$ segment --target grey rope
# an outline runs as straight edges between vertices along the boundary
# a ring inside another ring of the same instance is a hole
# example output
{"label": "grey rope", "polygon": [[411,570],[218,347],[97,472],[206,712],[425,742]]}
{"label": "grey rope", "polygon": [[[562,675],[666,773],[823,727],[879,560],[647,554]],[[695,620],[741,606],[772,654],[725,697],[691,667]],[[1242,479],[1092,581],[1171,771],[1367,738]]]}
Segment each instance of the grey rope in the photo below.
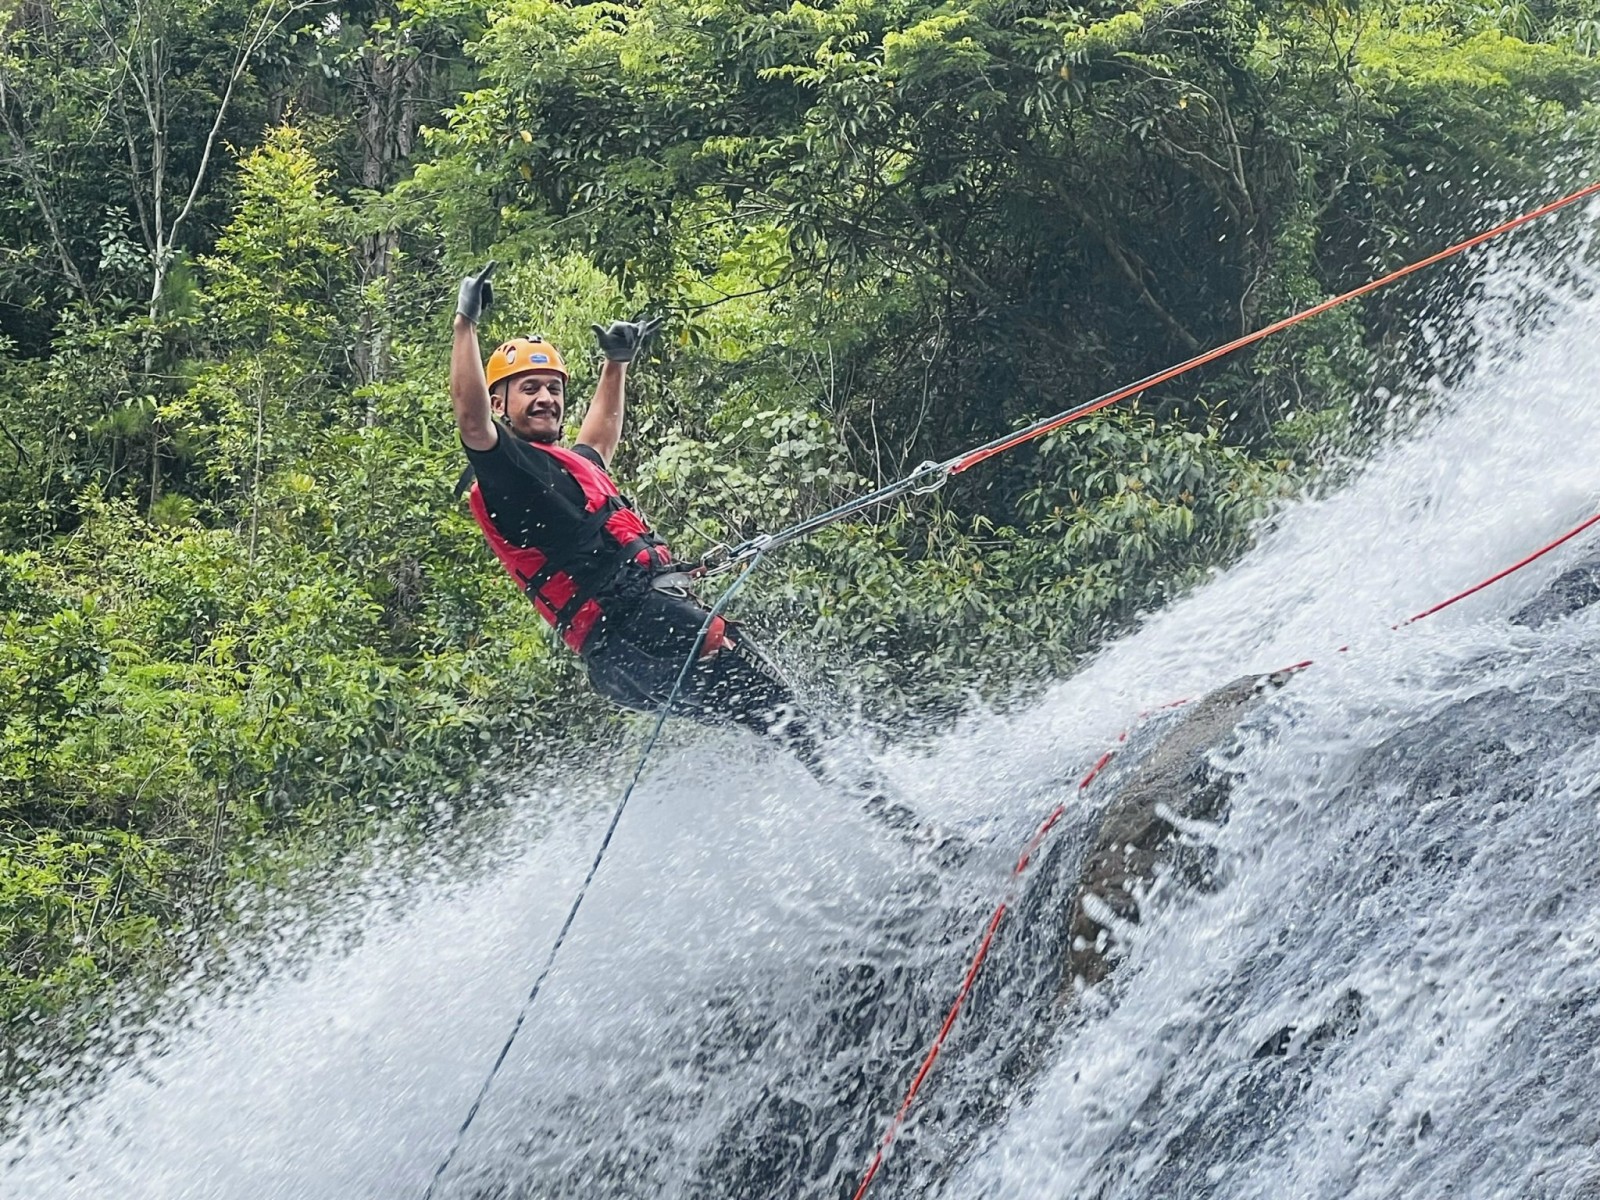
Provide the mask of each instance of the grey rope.
{"label": "grey rope", "polygon": [[542,967],[510,1030],[456,1134],[448,1151],[439,1164],[424,1194],[423,1200],[430,1200],[461,1145],[553,967],[560,950],[602,862],[626,807],[640,779],[672,707],[696,661],[714,620],[743,587],[765,551],[759,548],[748,560],[740,574],[724,591],[708,612],[668,696],[658,713],[653,727],[629,782],[616,806],[599,847]]}

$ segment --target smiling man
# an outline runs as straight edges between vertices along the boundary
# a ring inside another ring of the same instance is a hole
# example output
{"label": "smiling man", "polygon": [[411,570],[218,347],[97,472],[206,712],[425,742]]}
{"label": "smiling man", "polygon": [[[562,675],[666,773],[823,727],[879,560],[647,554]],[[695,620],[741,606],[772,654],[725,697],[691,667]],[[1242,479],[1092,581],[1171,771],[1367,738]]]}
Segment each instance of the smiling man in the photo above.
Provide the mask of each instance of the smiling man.
{"label": "smiling man", "polygon": [[[513,339],[496,348],[484,366],[475,328],[493,299],[492,264],[462,282],[454,322],[450,385],[456,423],[475,478],[470,493],[471,509],[494,553],[540,614],[583,659],[595,690],[624,707],[651,712],[665,703],[708,618],[685,574],[639,512],[618,491],[608,472],[622,433],[627,370],[662,324],[658,318],[593,326],[605,362],[573,446],[562,445],[569,375],[559,350],[540,336]],[[674,710],[711,724],[735,723],[780,740],[820,776],[819,745],[795,707],[793,694],[767,659],[735,623],[714,617],[674,705]]]}

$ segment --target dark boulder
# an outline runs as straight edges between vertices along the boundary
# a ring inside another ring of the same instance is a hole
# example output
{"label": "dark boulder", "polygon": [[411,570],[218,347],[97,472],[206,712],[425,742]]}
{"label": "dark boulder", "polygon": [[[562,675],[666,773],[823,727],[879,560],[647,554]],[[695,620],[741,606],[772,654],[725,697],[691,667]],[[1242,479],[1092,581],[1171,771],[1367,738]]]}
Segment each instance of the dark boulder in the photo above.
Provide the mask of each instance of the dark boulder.
{"label": "dark boulder", "polygon": [[1516,612],[1511,619],[1513,623],[1536,628],[1570,615],[1600,601],[1600,555],[1571,568],[1560,575],[1535,598]]}
{"label": "dark boulder", "polygon": [[1141,900],[1161,869],[1177,868],[1192,886],[1205,886],[1209,875],[1206,849],[1187,843],[1180,824],[1190,822],[1218,822],[1225,818],[1231,783],[1230,777],[1212,763],[1213,753],[1226,745],[1236,727],[1265,691],[1285,681],[1287,674],[1242,677],[1187,706],[1116,791],[1098,823],[1069,912],[1070,977],[1090,986],[1108,977],[1119,954],[1114,931],[1118,923],[1139,921]]}

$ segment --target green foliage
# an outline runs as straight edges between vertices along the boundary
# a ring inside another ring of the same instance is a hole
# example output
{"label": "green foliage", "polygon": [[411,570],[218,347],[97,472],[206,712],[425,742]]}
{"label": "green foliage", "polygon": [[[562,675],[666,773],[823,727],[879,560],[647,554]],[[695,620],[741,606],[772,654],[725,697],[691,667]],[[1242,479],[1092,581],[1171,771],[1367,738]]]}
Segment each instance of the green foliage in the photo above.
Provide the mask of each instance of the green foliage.
{"label": "green foliage", "polygon": [[852,531],[830,531],[799,552],[804,566],[789,573],[768,607],[804,632],[792,640],[808,660],[832,666],[817,676],[868,711],[914,720],[957,710],[975,688],[1007,701],[1029,693],[1025,685],[1069,670],[1108,633],[1127,628],[1140,613],[1153,610],[1246,545],[1250,528],[1286,485],[1280,469],[1224,442],[1220,429],[1195,432],[1166,427],[1135,411],[1103,415],[1045,440],[1041,454],[1076,482],[1064,492],[1041,486],[1021,497],[1012,526],[960,516],[930,500],[896,509],[869,540]]}
{"label": "green foliage", "polygon": [[[10,6],[0,44],[0,467],[0,1020],[7,1029],[79,1033],[95,998],[170,970],[233,881],[269,872],[273,847],[313,856],[463,792],[496,749],[590,736],[580,668],[538,626],[450,492],[461,460],[446,393],[449,300],[461,270],[500,260],[485,343],[538,330],[568,350],[575,422],[595,378],[588,324],[650,308],[669,315],[668,334],[629,377],[629,422],[616,473],[684,557],[778,526],[1387,271],[1595,170],[1600,29],[1581,0],[1346,5],[1315,0],[1140,0],[1083,7],[921,0],[762,5],[735,0],[510,1],[487,14],[454,0],[338,4],[251,38],[263,5],[166,0],[117,8]],[[1473,283],[1466,261],[1322,319],[957,478],[946,490],[831,529],[773,561],[746,594],[744,615],[805,667],[804,685],[895,731],[942,721],[978,692],[1002,701],[1055,674],[1238,551],[1273,500],[1380,422],[1366,400],[1376,382],[1404,405],[1409,362],[1444,371],[1461,344],[1412,355],[1412,312],[1445,329]],[[132,101],[152,68],[171,86],[155,127]]]}
{"label": "green foliage", "polygon": [[8,829],[0,833],[0,1023],[9,1028],[73,1004],[104,986],[104,981],[170,958],[164,926],[175,914],[148,899],[167,892],[176,863],[171,856],[135,835],[116,829],[82,830],[77,838],[67,839],[52,831],[31,834]]}
{"label": "green foliage", "polygon": [[[1261,324],[1465,232],[1495,203],[1546,189],[1553,132],[1585,109],[1600,74],[1559,40],[1529,45],[1498,26],[1473,32],[1449,6],[1191,5],[1152,0],[1116,12],[897,1],[769,11],[678,0],[560,6],[534,0],[497,11],[476,51],[488,85],[451,111],[451,136],[434,143],[495,182],[497,202],[527,244],[530,214],[547,214],[548,238],[581,248],[621,282],[693,311],[686,293],[724,269],[717,252],[745,230],[775,229],[787,240],[776,290],[795,341],[849,339],[826,414],[847,445],[889,445],[915,463]],[[1346,316],[1294,334],[1261,358],[1182,382],[1169,402],[1194,429],[1208,421],[1202,394],[1229,405],[1234,438],[1257,439],[1306,406],[1343,410],[1368,382],[1379,315],[1368,323]],[[1033,459],[1011,486],[987,490],[982,515],[1005,523],[1019,494],[1043,480]]]}
{"label": "green foliage", "polygon": [[216,254],[202,261],[210,276],[208,291],[215,318],[226,330],[228,340],[258,351],[281,351],[304,360],[310,348],[331,348],[343,331],[338,324],[338,302],[345,281],[349,245],[338,234],[342,208],[327,190],[331,172],[318,163],[298,130],[280,125],[240,163],[237,201],[232,218],[216,242]]}
{"label": "green foliage", "polygon": [[[245,539],[230,531],[189,526],[165,532],[138,523],[123,507],[101,507],[53,563],[29,554],[0,556],[0,585],[7,603],[0,658],[0,823],[18,843],[1,862],[0,907],[17,948],[11,970],[36,982],[5,998],[1,1014],[19,1030],[94,988],[111,987],[140,957],[170,962],[183,925],[201,920],[222,880],[255,841],[306,825],[363,823],[375,811],[422,805],[462,792],[491,742],[526,730],[527,696],[551,687],[544,644],[526,625],[482,618],[496,606],[487,581],[456,580],[437,605],[413,604],[405,637],[396,633],[394,596],[371,593],[329,553],[275,544],[251,563]],[[82,950],[82,938],[105,940],[100,949]]]}

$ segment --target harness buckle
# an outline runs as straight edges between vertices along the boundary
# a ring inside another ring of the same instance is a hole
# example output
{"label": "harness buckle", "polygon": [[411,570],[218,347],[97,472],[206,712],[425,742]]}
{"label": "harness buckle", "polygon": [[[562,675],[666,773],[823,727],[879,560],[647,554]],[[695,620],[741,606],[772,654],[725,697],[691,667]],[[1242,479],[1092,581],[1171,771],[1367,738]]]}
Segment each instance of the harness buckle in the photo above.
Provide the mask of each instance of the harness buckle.
{"label": "harness buckle", "polygon": [[692,596],[693,580],[689,572],[678,570],[657,574],[651,577],[650,586],[654,591],[686,599]]}

